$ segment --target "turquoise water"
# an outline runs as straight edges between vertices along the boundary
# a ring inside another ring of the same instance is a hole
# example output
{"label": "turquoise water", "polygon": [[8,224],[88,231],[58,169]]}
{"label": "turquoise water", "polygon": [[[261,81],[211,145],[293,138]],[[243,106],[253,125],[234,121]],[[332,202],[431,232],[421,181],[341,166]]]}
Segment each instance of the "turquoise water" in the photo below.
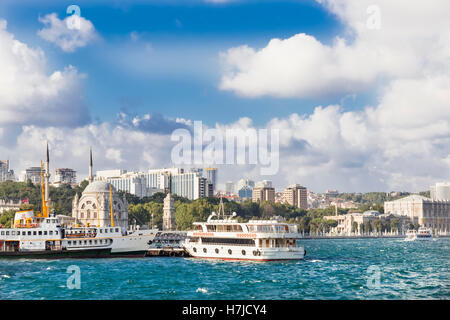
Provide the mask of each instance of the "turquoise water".
{"label": "turquoise water", "polygon": [[[219,261],[177,258],[105,259],[71,260],[0,260],[0,299],[274,299],[450,299],[450,239],[440,239],[430,242],[407,242],[397,239],[377,239],[349,240],[303,240],[307,255],[304,261],[263,263]],[[80,271],[80,289],[69,289],[66,282],[72,273],[67,273],[68,266],[78,266]]]}

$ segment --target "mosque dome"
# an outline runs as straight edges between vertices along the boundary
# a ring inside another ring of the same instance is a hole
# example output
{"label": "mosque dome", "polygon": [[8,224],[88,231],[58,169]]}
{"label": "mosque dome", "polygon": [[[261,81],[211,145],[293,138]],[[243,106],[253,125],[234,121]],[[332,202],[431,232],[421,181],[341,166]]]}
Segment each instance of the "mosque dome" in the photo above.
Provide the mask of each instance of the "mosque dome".
{"label": "mosque dome", "polygon": [[84,193],[99,193],[108,192],[109,194],[110,186],[113,188],[111,188],[113,193],[116,192],[116,189],[109,183],[105,181],[93,181],[87,186],[83,192]]}

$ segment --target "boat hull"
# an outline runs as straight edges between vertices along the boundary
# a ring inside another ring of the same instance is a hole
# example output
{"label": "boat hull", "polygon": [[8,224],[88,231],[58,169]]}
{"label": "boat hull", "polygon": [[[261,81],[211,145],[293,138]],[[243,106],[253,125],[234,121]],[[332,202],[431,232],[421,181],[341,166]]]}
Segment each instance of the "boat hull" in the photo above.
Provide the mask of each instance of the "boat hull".
{"label": "boat hull", "polygon": [[9,258],[13,259],[16,258],[39,259],[77,259],[86,258],[106,258],[111,256],[111,249],[107,248],[103,248],[101,249],[79,250],[57,250],[53,251],[49,250],[24,251],[4,252],[0,252],[0,258]]}
{"label": "boat hull", "polygon": [[298,260],[304,259],[306,253],[303,247],[289,248],[266,248],[244,247],[204,246],[200,245],[193,246],[185,243],[184,247],[189,254],[191,256],[195,258],[212,259],[226,260],[245,261],[258,261],[262,262],[269,261],[275,261]]}

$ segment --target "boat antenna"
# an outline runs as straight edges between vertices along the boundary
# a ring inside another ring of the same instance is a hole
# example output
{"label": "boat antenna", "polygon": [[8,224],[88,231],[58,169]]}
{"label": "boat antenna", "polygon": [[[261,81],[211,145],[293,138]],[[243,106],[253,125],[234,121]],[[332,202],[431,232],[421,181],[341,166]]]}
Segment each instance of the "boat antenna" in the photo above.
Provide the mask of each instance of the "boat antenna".
{"label": "boat antenna", "polygon": [[110,183],[109,187],[110,195],[110,204],[111,220],[111,226],[114,227],[113,211],[112,194],[112,187]]}

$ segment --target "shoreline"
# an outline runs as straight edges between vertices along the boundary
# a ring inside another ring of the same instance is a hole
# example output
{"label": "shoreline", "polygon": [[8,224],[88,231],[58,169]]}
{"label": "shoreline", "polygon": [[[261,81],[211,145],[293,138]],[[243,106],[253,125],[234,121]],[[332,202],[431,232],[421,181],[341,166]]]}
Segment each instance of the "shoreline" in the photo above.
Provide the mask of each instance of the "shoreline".
{"label": "shoreline", "polygon": [[[306,236],[301,238],[301,240],[305,240],[324,239],[373,239],[381,238],[394,239],[402,239],[407,237],[404,235],[383,236],[366,236],[360,235],[362,236]],[[445,238],[450,238],[450,235],[441,235],[443,236],[438,236],[434,237],[434,239]]]}

